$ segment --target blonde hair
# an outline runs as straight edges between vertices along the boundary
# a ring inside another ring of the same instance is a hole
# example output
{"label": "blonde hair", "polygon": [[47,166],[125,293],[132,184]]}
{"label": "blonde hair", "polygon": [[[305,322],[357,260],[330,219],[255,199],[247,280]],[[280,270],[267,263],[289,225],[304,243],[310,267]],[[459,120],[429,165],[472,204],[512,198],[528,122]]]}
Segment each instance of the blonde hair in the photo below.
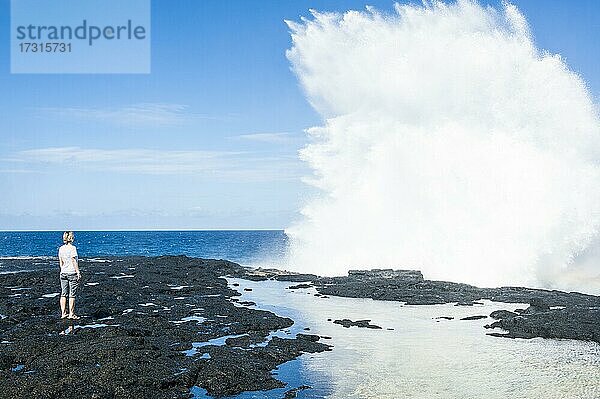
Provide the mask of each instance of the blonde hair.
{"label": "blonde hair", "polygon": [[71,231],[65,231],[63,234],[63,242],[66,244],[75,242],[74,241],[74,233]]}

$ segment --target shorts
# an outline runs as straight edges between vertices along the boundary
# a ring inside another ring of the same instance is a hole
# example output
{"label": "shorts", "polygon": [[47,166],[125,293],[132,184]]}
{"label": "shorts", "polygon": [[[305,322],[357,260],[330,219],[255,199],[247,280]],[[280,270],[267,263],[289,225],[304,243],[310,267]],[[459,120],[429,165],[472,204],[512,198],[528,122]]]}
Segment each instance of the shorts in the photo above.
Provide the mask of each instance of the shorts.
{"label": "shorts", "polygon": [[79,286],[79,280],[76,274],[60,273],[61,295],[62,297],[66,297],[75,298],[76,296],[77,290]]}

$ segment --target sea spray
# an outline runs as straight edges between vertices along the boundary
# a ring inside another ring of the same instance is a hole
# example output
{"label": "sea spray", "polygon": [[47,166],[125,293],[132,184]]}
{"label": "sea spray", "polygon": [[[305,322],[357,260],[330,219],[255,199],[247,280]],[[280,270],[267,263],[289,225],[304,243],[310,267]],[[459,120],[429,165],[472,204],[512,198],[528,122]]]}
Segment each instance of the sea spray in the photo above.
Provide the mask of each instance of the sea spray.
{"label": "sea spray", "polygon": [[598,292],[600,285],[600,256],[595,256],[600,220],[600,120],[583,80],[568,68],[562,57],[537,49],[524,17],[515,6],[505,3],[500,10],[465,0],[450,4],[434,2],[423,5],[396,5],[392,15],[369,8],[342,14],[312,12],[313,18],[288,23],[294,44],[287,54],[311,105],[324,117],[323,126],[307,129],[311,141],[299,154],[315,172],[307,181],[318,188],[318,194],[303,206],[302,219],[285,230],[290,238],[289,268],[328,275],[344,274],[350,268],[392,267],[421,269],[427,278],[466,282],[487,286],[527,284]]}

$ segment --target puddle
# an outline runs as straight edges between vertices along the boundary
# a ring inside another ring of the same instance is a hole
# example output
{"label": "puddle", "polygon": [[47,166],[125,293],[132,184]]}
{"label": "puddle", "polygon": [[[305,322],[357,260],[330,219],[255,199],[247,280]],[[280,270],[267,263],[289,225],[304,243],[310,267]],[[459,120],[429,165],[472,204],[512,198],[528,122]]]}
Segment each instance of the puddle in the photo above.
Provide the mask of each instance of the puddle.
{"label": "puddle", "polygon": [[59,293],[50,293],[42,295],[42,298],[54,298],[59,296],[61,294]]}
{"label": "puddle", "polygon": [[196,321],[197,323],[195,324],[200,324],[207,320],[206,319],[205,317],[197,316],[187,316],[189,317],[185,317],[180,320],[174,321],[169,321],[172,323],[177,324],[181,324],[192,321]]}
{"label": "puddle", "polygon": [[118,325],[110,325],[102,323],[97,323],[99,324],[81,325],[75,325],[74,328],[77,329],[83,329],[87,328],[96,329],[96,328],[113,327],[120,326]]}
{"label": "puddle", "polygon": [[[274,337],[290,339],[296,337],[296,334],[300,332],[300,328],[294,328],[295,332],[293,333],[289,330],[279,330],[271,332],[265,339],[263,342],[258,343],[249,345],[251,348],[258,347],[266,347],[269,343]],[[307,331],[302,331],[305,332]]]}
{"label": "puddle", "polygon": [[228,335],[212,339],[205,342],[196,342],[192,343],[193,348],[182,352],[187,356],[192,356],[196,355],[199,351],[198,349],[206,346],[221,346],[225,345],[225,341],[230,338],[237,338],[242,337],[248,334],[238,334],[236,335]]}
{"label": "puddle", "polygon": [[179,286],[169,286],[171,290],[181,290],[186,288],[190,288],[193,286],[181,285]]}
{"label": "puddle", "polygon": [[136,276],[132,275],[121,274],[121,275],[116,276],[112,276],[109,278],[116,279],[133,278]]}
{"label": "puddle", "polygon": [[18,365],[13,368],[11,368],[11,371],[14,372],[18,372],[24,369],[25,366],[21,364]]}

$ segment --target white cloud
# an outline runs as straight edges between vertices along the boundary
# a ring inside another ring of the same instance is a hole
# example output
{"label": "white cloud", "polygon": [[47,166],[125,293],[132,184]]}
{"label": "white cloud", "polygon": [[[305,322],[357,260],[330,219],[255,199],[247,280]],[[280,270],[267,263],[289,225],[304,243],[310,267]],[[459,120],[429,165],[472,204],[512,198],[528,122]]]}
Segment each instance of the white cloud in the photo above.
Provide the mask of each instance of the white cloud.
{"label": "white cloud", "polygon": [[[223,178],[236,178],[256,180],[280,180],[300,177],[302,165],[296,157],[286,156],[267,156],[257,153],[226,151],[182,150],[124,149],[89,149],[77,147],[49,147],[16,152],[9,158],[3,161],[12,163],[25,164],[35,167],[63,167],[84,170],[153,175],[192,174]],[[30,170],[24,168],[18,170]]]}
{"label": "white cloud", "polygon": [[42,115],[63,118],[101,121],[113,124],[134,127],[163,126],[171,126],[183,124],[198,119],[215,119],[211,116],[190,112],[188,105],[163,103],[140,103],[119,107],[50,107],[36,108]]}
{"label": "white cloud", "polygon": [[8,168],[6,169],[0,168],[0,174],[25,174],[34,173],[36,172],[28,169],[22,169]]}
{"label": "white cloud", "polygon": [[233,137],[245,140],[260,142],[281,144],[293,142],[298,140],[298,137],[290,133],[284,132],[279,132],[277,133],[260,133],[246,134],[235,136]]}

